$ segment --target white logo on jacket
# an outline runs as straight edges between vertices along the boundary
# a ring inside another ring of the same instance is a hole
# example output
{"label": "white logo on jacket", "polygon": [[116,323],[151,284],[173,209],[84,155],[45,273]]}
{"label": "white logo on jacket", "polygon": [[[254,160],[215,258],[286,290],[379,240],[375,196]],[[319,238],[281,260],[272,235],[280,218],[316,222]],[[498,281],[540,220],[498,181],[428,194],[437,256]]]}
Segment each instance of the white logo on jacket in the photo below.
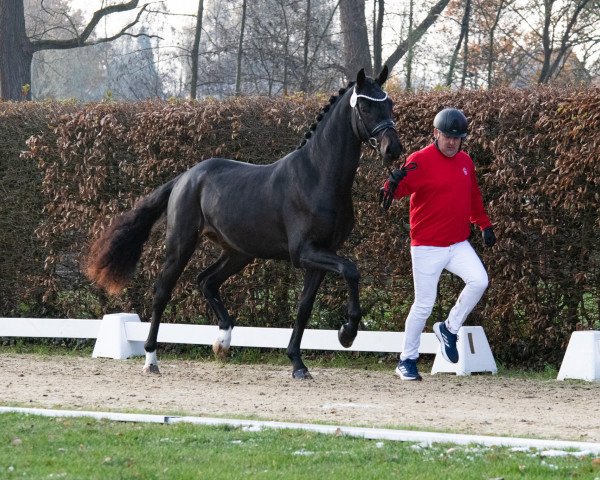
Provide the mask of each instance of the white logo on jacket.
{"label": "white logo on jacket", "polygon": [[466,177],[468,175],[468,171],[467,171],[466,167],[463,167],[463,172]]}

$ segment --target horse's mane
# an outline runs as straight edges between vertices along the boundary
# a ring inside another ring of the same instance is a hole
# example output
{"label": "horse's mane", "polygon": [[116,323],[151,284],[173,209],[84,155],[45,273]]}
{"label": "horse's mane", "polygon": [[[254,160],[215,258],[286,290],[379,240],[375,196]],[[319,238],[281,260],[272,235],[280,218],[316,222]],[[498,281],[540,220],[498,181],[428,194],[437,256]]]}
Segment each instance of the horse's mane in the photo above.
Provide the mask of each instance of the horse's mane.
{"label": "horse's mane", "polygon": [[315,118],[315,122],[311,124],[308,131],[304,135],[304,137],[299,145],[298,144],[297,150],[302,148],[312,136],[317,127],[319,122],[323,119],[326,114],[340,97],[344,95],[348,90],[349,88],[354,87],[355,82],[351,80],[345,88],[340,88],[337,95],[332,95],[329,99],[328,103],[323,106]]}

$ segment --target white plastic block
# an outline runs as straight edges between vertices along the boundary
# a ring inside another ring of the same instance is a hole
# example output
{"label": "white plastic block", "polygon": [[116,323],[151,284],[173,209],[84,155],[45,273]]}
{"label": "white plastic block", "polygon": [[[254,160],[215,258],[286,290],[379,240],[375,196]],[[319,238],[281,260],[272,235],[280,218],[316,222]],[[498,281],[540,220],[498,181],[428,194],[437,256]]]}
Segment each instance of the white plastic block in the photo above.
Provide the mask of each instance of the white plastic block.
{"label": "white plastic block", "polygon": [[571,337],[558,374],[557,380],[574,379],[579,379],[589,381],[600,381],[600,331],[577,331],[572,333]]}
{"label": "white plastic block", "polygon": [[140,322],[140,318],[137,314],[123,313],[112,314],[104,315],[99,328],[95,345],[93,352],[92,357],[104,357],[116,359],[125,359],[131,357],[145,354],[143,342],[139,341],[128,341],[125,326],[125,322]]}
{"label": "white plastic block", "polygon": [[456,364],[446,361],[441,353],[441,346],[438,347],[431,374],[442,373],[454,373],[461,376],[468,375],[472,373],[486,372],[497,373],[497,366],[482,326],[464,326],[459,329],[458,336],[457,347],[459,354],[459,360]]}

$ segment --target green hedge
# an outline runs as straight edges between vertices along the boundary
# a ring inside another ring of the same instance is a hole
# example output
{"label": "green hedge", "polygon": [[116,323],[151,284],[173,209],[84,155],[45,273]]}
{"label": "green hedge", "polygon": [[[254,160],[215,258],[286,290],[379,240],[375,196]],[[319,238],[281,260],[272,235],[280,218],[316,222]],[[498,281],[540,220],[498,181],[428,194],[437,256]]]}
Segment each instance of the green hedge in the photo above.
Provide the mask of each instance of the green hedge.
{"label": "green hedge", "polygon": [[[295,148],[327,97],[234,98],[225,101],[70,104],[0,103],[3,226],[0,235],[3,257],[0,307],[3,315],[100,316],[107,311],[132,310],[149,319],[152,283],[162,263],[164,222],[156,226],[133,282],[119,298],[108,298],[84,279],[79,266],[88,243],[118,213],[131,207],[138,198],[203,159],[219,156],[255,163],[270,163]],[[504,364],[537,367],[560,362],[572,330],[600,327],[600,250],[597,236],[600,226],[600,147],[595,134],[600,131],[600,93],[599,89],[571,90],[542,87],[537,89],[408,93],[392,91],[399,134],[409,153],[431,142],[432,120],[438,110],[448,105],[462,108],[470,119],[470,134],[464,147],[475,160],[484,199],[498,238],[497,247],[484,250],[478,231],[471,240],[489,269],[490,287],[468,322],[483,325],[497,359]],[[387,174],[380,161],[365,147],[354,190],[357,226],[341,253],[357,261],[361,272],[361,295],[365,330],[401,330],[413,297],[408,234],[408,200],[397,201],[386,215],[377,206],[377,191]],[[240,325],[287,327],[292,325],[302,273],[282,262],[256,261],[223,286],[223,297]],[[195,275],[219,253],[206,242],[202,242],[174,293],[164,321],[209,323],[214,321],[195,285]],[[338,328],[344,317],[346,290],[343,280],[328,274],[315,308],[311,327]],[[440,295],[431,322],[445,317],[462,286],[460,280],[445,274],[440,285]]]}

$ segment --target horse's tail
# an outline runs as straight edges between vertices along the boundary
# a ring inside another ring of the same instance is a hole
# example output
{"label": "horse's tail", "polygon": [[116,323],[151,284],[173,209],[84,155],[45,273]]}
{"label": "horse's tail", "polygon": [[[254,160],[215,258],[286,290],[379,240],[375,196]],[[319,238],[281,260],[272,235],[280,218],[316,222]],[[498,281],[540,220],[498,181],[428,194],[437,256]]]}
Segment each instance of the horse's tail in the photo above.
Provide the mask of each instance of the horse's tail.
{"label": "horse's tail", "polygon": [[122,214],[115,219],[107,230],[91,246],[85,265],[85,274],[90,280],[106,290],[110,294],[116,294],[120,292],[132,275],[139,260],[144,244],[148,239],[153,226],[167,208],[169,198],[175,184],[179,177],[178,177],[161,186],[145,197],[132,209]]}

